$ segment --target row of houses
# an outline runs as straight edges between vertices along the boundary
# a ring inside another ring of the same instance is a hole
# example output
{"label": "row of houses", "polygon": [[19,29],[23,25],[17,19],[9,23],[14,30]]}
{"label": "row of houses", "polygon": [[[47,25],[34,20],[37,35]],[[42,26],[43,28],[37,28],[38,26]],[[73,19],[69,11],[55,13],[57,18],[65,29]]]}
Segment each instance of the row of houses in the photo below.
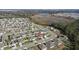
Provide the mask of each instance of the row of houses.
{"label": "row of houses", "polygon": [[[1,28],[3,31],[0,31],[0,49],[14,49],[12,50],[16,49],[19,50],[17,49],[33,50],[31,49],[36,50],[40,50],[53,48],[58,46],[56,45],[61,45],[58,43],[62,43],[62,41],[57,39],[60,38],[58,36],[60,35],[60,31],[59,31],[56,29],[55,29],[52,27],[45,26],[39,25],[36,24],[31,22],[25,18],[26,19],[22,18],[14,18],[10,19],[9,20],[7,19],[1,21],[4,23],[1,23],[1,27],[0,30]],[[4,26],[3,25],[5,24],[6,23],[6,25],[5,30],[2,29],[5,29],[3,28]],[[7,23],[5,22],[9,22]]]}

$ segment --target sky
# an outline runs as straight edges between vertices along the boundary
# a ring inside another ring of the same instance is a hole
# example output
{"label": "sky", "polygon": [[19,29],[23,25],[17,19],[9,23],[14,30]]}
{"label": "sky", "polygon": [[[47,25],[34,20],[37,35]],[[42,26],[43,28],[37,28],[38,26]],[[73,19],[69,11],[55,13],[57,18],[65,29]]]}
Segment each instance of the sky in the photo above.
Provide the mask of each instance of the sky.
{"label": "sky", "polygon": [[0,0],[0,9],[79,9],[79,1],[77,0]]}

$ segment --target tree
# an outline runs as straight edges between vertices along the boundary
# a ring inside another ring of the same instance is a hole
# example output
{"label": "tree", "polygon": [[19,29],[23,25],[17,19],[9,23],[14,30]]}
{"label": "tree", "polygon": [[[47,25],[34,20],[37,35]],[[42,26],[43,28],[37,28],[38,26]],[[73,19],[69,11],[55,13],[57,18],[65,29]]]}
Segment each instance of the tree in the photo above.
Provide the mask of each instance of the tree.
{"label": "tree", "polygon": [[[66,25],[64,23],[60,23],[60,22],[58,23],[54,23],[50,25],[58,29],[69,38],[70,45],[66,43],[66,46],[68,46],[67,48],[69,47],[69,49],[71,49],[71,50],[76,50],[79,49],[79,20],[75,20],[74,22],[71,22],[68,24]],[[69,46],[68,45],[69,45]]]}
{"label": "tree", "polygon": [[79,40],[79,20],[77,20],[71,23],[66,26],[65,33],[68,37],[71,44],[71,48],[69,49],[76,50],[74,49],[79,49],[79,42],[78,44]]}

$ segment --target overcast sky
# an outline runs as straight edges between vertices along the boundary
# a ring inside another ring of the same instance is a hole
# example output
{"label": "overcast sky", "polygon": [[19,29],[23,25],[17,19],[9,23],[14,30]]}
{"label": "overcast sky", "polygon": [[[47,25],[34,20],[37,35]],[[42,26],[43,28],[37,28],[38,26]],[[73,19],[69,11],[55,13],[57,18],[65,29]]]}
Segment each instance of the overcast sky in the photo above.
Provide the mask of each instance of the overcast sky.
{"label": "overcast sky", "polygon": [[75,9],[75,8],[79,9],[79,1],[77,0],[0,0],[0,9]]}

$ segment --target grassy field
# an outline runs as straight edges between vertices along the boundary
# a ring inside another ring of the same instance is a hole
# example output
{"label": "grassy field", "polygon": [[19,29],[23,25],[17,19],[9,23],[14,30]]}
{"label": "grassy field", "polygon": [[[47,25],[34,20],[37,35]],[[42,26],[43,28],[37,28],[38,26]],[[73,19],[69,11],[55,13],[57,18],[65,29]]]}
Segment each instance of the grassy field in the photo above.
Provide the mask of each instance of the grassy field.
{"label": "grassy field", "polygon": [[44,16],[37,14],[39,15],[35,15],[31,17],[31,21],[36,22],[34,23],[45,25],[49,25],[53,23],[60,23],[58,22],[62,23],[67,24],[75,20],[72,18],[65,17],[57,16],[52,16],[50,15]]}

